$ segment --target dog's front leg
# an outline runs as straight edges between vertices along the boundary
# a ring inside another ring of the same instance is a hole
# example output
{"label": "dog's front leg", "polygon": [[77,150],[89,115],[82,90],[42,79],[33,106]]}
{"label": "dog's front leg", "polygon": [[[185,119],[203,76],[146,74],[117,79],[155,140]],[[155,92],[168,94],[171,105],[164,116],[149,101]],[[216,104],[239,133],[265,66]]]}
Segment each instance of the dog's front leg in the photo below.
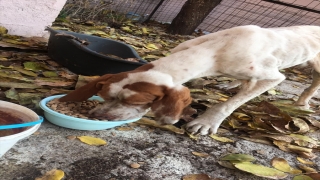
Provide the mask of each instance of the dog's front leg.
{"label": "dog's front leg", "polygon": [[209,133],[216,133],[219,127],[223,120],[227,117],[236,109],[251,99],[259,95],[280,83],[286,78],[280,72],[277,79],[269,80],[261,80],[257,81],[255,80],[243,81],[242,86],[239,92],[235,96],[231,98],[227,101],[223,103],[220,103],[207,110],[206,112],[193,121],[189,122],[187,125],[187,130],[192,133],[200,133],[201,135],[205,135]]}
{"label": "dog's front leg", "polygon": [[317,69],[314,69],[313,74],[313,80],[311,86],[304,90],[304,91],[299,98],[295,104],[295,105],[300,106],[306,109],[309,109],[309,102],[312,97],[317,93],[317,91],[320,87],[320,73],[315,70]]}

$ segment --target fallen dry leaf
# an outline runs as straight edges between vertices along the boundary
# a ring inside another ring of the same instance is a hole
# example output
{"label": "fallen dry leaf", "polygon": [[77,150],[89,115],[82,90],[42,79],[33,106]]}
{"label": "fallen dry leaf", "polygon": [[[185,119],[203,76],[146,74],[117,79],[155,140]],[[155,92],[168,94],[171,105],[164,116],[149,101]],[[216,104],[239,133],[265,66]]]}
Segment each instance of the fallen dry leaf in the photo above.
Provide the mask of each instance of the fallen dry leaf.
{"label": "fallen dry leaf", "polygon": [[299,175],[297,176],[296,176],[292,179],[295,180],[314,180],[314,179],[306,175]]}
{"label": "fallen dry leaf", "polygon": [[200,137],[200,135],[198,134],[194,134],[190,133],[187,131],[185,131],[187,135],[188,135],[190,139],[194,140],[198,140]]}
{"label": "fallen dry leaf", "polygon": [[316,169],[303,165],[298,165],[299,168],[303,170],[307,173],[315,173],[318,171]]}
{"label": "fallen dry leaf", "polygon": [[206,158],[204,157],[209,157],[210,155],[208,153],[196,152],[193,151],[192,154],[196,156],[202,157]]}
{"label": "fallen dry leaf", "polygon": [[302,163],[308,165],[315,165],[315,163],[311,161],[309,161],[303,158],[299,157],[297,157],[297,160]]}
{"label": "fallen dry leaf", "polygon": [[248,115],[243,113],[237,112],[235,112],[231,114],[233,115],[233,116],[241,120],[247,121],[253,119]]}
{"label": "fallen dry leaf", "polygon": [[218,161],[218,164],[224,167],[231,169],[236,169],[232,163],[231,164],[232,160],[231,162],[227,161]]}
{"label": "fallen dry leaf", "polygon": [[130,164],[131,167],[137,169],[138,167],[139,169],[141,165],[137,163],[134,163]]}
{"label": "fallen dry leaf", "polygon": [[220,160],[229,161],[235,161],[246,162],[250,162],[256,160],[253,156],[245,154],[229,154],[227,155],[226,155],[220,158]]}
{"label": "fallen dry leaf", "polygon": [[186,175],[182,177],[182,180],[211,180],[210,176],[209,176],[206,174],[189,174],[191,175]]}
{"label": "fallen dry leaf", "polygon": [[87,144],[97,146],[105,145],[108,143],[105,140],[98,138],[87,136],[78,136],[77,138],[81,141]]}
{"label": "fallen dry leaf", "polygon": [[185,130],[178,128],[172,125],[161,125],[156,122],[156,121],[145,118],[142,118],[138,121],[134,123],[145,125],[154,127],[174,132],[178,134],[184,134],[185,132]]}
{"label": "fallen dry leaf", "polygon": [[38,177],[34,180],[61,180],[64,176],[64,172],[61,170],[53,169],[53,170],[46,172],[46,174],[40,177]]}
{"label": "fallen dry leaf", "polygon": [[320,173],[311,173],[307,175],[312,178],[314,180],[319,180],[320,178]]}
{"label": "fallen dry leaf", "polygon": [[261,177],[263,177],[271,179],[282,179],[287,177],[289,175],[285,173],[276,169],[271,168],[264,166],[256,164],[252,164],[251,162],[238,162],[233,165],[238,169],[255,175]]}
{"label": "fallen dry leaf", "polygon": [[234,140],[224,137],[218,136],[214,134],[209,135],[210,137],[218,141],[223,142],[234,142]]}
{"label": "fallen dry leaf", "polygon": [[117,127],[116,130],[121,131],[130,131],[134,129],[131,127]]}
{"label": "fallen dry leaf", "polygon": [[70,135],[66,137],[68,138],[66,139],[73,140],[77,138],[77,136],[71,135]]}
{"label": "fallen dry leaf", "polygon": [[292,168],[284,158],[278,158],[276,157],[272,159],[271,164],[273,167],[281,171],[286,172],[292,174],[300,174],[303,172],[300,170]]}

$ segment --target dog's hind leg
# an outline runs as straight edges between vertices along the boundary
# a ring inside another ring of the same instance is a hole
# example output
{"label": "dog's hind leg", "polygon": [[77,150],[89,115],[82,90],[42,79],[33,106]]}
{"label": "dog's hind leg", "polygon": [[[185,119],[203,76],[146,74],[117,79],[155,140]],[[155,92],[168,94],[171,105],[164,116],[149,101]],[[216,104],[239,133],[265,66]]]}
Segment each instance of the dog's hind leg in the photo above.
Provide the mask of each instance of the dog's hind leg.
{"label": "dog's hind leg", "polygon": [[306,89],[303,92],[295,104],[295,105],[300,106],[307,109],[309,108],[309,102],[312,97],[317,93],[317,91],[320,87],[320,72],[318,72],[315,68],[313,71],[313,80],[311,86]]}

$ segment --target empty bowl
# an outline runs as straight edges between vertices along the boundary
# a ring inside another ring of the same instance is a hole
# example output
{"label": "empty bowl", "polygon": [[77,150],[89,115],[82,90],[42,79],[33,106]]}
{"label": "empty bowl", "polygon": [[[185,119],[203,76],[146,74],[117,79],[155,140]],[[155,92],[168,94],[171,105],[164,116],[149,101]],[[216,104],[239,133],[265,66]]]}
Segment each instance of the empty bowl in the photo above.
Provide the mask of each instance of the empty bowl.
{"label": "empty bowl", "polygon": [[[111,39],[78,33],[60,30],[55,30],[51,28],[46,28],[50,32],[50,36],[48,44],[48,53],[49,57],[61,65],[67,68],[71,71],[77,74],[85,75],[90,76],[99,75],[110,74],[133,70],[146,63],[131,46],[122,42],[116,41]],[[88,43],[89,44],[83,44],[71,38],[77,38]],[[126,60],[130,58],[134,58],[139,62],[134,62]]]}

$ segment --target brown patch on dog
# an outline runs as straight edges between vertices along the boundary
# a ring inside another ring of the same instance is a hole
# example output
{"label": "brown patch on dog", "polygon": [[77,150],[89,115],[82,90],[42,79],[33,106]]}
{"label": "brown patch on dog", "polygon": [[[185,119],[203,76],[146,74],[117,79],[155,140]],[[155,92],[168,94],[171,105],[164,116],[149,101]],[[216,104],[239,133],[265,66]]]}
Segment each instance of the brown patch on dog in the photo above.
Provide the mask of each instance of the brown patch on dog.
{"label": "brown patch on dog", "polygon": [[184,87],[182,90],[168,89],[166,89],[164,93],[165,95],[159,100],[154,102],[151,106],[151,108],[155,115],[156,119],[159,119],[164,116],[167,116],[172,118],[172,120],[178,120],[180,117],[182,113],[184,108],[188,106],[191,103],[192,99],[190,95],[190,92],[188,88]]}
{"label": "brown patch on dog", "polygon": [[164,96],[164,90],[167,88],[164,86],[159,86],[151,83],[145,82],[139,82],[127,85],[126,85],[122,88],[127,88],[137,93],[130,96],[125,99],[123,99],[123,102],[130,104],[147,104],[160,99]]}
{"label": "brown patch on dog", "polygon": [[174,120],[178,119],[182,113],[184,108],[188,106],[191,103],[192,99],[190,95],[190,92],[188,88],[184,87],[180,90],[169,88],[165,86],[159,86],[151,83],[145,82],[139,82],[124,86],[123,88],[127,88],[137,93],[122,100],[123,102],[128,104],[137,105],[150,104],[153,112],[155,113],[156,119],[160,119],[161,117],[166,116],[170,117]]}
{"label": "brown patch on dog", "polygon": [[69,93],[65,96],[59,99],[60,102],[72,101],[76,101],[78,102],[86,100],[99,92],[99,95],[103,98],[108,98],[109,86],[110,84],[121,81],[125,78],[127,78],[129,73],[134,73],[146,71],[153,68],[155,66],[152,64],[146,64],[134,70],[126,72],[124,72],[116,74],[107,74],[102,76],[75,90]]}
{"label": "brown patch on dog", "polygon": [[81,87],[69,93],[65,96],[59,99],[60,102],[73,101],[82,101],[86,100],[97,93],[97,92],[101,90],[101,87],[96,85],[98,84],[97,83],[102,81],[106,81],[112,77],[114,75],[108,74],[106,74],[96,79]]}

